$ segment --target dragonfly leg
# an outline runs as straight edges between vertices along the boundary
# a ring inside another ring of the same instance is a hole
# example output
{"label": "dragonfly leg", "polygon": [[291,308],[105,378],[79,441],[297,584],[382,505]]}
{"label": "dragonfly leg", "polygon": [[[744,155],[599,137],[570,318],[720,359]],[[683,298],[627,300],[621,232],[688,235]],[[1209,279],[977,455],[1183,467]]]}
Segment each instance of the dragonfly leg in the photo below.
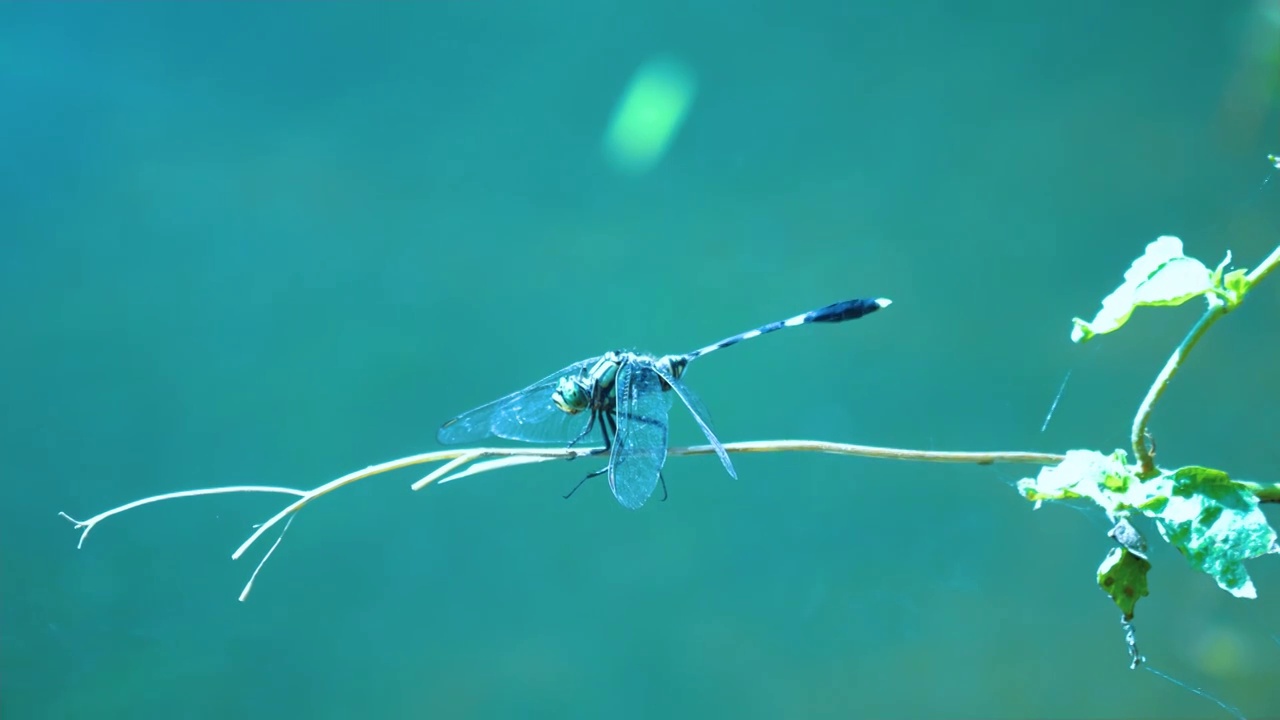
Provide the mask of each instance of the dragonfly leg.
{"label": "dragonfly leg", "polygon": [[573,487],[563,498],[567,500],[588,480],[594,477],[604,474],[608,470],[608,466],[592,472],[588,474]]}
{"label": "dragonfly leg", "polygon": [[[608,453],[612,445],[612,436],[616,436],[617,429],[615,413],[602,410],[593,411],[592,423],[594,422],[597,413],[602,416],[600,424],[604,445],[603,453]],[[588,480],[608,471],[609,467],[607,464],[605,467],[587,474],[583,479],[578,482],[570,492],[563,496],[565,500],[569,498]],[[664,484],[664,497],[665,495],[665,482]]]}
{"label": "dragonfly leg", "polygon": [[589,418],[589,421],[587,425],[567,446],[567,448],[571,448],[589,434],[596,424],[599,412],[593,409]]}
{"label": "dragonfly leg", "polygon": [[[604,451],[607,452],[611,449],[612,444],[611,437],[616,437],[617,430],[616,417],[615,411],[602,411],[604,419],[601,423],[601,429],[604,446]],[[608,426],[607,431],[605,427],[606,421]]]}
{"label": "dragonfly leg", "polygon": [[[564,499],[568,499],[588,480],[604,473],[608,470],[608,466],[588,474],[573,487],[570,492],[563,496]],[[668,498],[668,493],[663,474],[660,471],[659,475],[660,483],[663,491],[663,495],[661,501],[665,502]]]}

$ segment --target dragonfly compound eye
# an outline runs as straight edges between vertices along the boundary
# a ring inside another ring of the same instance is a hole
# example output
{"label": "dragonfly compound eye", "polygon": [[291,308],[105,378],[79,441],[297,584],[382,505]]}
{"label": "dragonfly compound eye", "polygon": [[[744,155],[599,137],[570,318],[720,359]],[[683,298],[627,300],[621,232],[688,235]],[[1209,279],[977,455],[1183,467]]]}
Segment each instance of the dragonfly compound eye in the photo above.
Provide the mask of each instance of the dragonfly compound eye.
{"label": "dragonfly compound eye", "polygon": [[588,396],[580,384],[570,377],[563,377],[558,381],[556,389],[552,395],[552,401],[562,411],[569,414],[575,414],[587,408],[588,404]]}

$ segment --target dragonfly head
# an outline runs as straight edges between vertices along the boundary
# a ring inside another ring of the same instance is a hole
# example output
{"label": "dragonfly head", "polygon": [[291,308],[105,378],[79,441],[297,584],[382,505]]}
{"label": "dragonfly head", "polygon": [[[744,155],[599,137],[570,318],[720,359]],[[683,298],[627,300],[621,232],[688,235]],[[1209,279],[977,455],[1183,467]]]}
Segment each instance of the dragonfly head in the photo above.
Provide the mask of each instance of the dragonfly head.
{"label": "dragonfly head", "polygon": [[590,403],[590,392],[581,378],[566,376],[559,379],[556,389],[553,393],[552,398],[553,403],[562,411],[569,414],[575,414],[586,409]]}

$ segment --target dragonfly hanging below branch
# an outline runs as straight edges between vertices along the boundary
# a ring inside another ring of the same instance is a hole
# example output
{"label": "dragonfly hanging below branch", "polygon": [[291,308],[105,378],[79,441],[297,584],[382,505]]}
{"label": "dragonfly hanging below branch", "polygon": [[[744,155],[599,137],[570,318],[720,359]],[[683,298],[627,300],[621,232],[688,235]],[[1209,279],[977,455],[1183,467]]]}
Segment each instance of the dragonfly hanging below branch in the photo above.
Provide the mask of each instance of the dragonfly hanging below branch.
{"label": "dragonfly hanging below branch", "polygon": [[836,323],[859,318],[891,304],[886,298],[846,300],[747,331],[683,355],[654,356],[618,350],[580,361],[520,390],[450,419],[440,427],[436,437],[441,444],[456,445],[493,437],[526,442],[575,445],[598,427],[610,457],[607,466],[586,476],[584,480],[608,472],[609,485],[622,506],[636,510],[646,502],[660,481],[666,486],[661,474],[668,450],[668,419],[673,391],[685,405],[732,477],[737,478],[731,460],[710,426],[706,408],[682,380],[689,363],[706,354],[780,329],[812,323]]}

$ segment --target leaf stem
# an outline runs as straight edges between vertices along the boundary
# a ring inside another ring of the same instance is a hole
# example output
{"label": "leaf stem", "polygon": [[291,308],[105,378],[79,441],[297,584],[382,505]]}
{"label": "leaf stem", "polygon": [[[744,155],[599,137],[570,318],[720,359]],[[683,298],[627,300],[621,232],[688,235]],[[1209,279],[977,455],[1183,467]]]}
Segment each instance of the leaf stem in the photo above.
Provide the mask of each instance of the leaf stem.
{"label": "leaf stem", "polygon": [[1263,261],[1260,265],[1248,274],[1249,283],[1251,287],[1259,282],[1280,264],[1280,245],[1278,245]]}
{"label": "leaf stem", "polygon": [[[1155,404],[1163,394],[1187,356],[1210,326],[1233,309],[1232,305],[1214,293],[1207,295],[1209,307],[1174,351],[1148,391],[1135,416],[1131,432],[1131,442],[1137,461],[1139,477],[1146,478],[1155,474],[1154,458],[1147,442],[1147,427]],[[1247,275],[1250,288],[1265,277],[1280,264],[1280,245],[1278,245],[1262,263]]]}
{"label": "leaf stem", "polygon": [[1280,483],[1261,483],[1252,481],[1233,479],[1235,483],[1242,486],[1256,497],[1260,503],[1280,503]]}
{"label": "leaf stem", "polygon": [[1210,326],[1227,312],[1227,304],[1215,296],[1209,296],[1210,306],[1193,327],[1172,354],[1148,391],[1135,416],[1131,433],[1131,442],[1138,466],[1138,476],[1145,479],[1155,473],[1153,456],[1147,442],[1146,429],[1155,404],[1163,394],[1174,376],[1187,356]]}

